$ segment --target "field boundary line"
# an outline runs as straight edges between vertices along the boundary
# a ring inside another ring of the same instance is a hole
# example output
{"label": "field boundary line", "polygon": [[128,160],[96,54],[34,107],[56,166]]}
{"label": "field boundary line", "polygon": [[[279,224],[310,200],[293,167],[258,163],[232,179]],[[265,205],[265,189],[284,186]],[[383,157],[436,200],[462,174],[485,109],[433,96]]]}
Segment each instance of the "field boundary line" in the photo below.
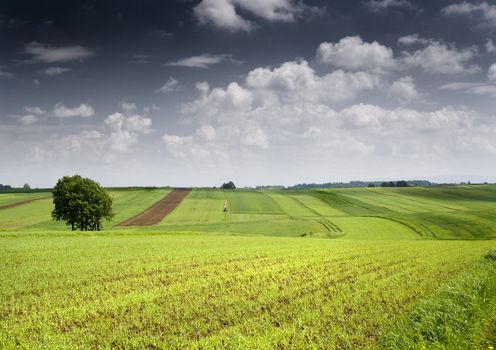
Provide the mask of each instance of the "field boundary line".
{"label": "field boundary line", "polygon": [[[447,206],[434,203],[430,203],[424,202],[420,200],[415,199],[411,199],[410,196],[403,195],[401,194],[385,193],[378,191],[375,190],[371,188],[367,188],[367,190],[380,195],[393,197],[396,198],[404,198],[410,201],[426,205],[439,207],[451,210],[464,212],[464,210]],[[431,210],[430,210],[430,212],[435,212]]]}
{"label": "field boundary line", "polygon": [[283,209],[273,198],[263,191],[258,191],[267,197],[280,209],[282,213],[287,215],[288,216],[289,216],[287,212],[284,210]]}
{"label": "field boundary line", "polygon": [[50,196],[45,196],[47,197],[34,198],[20,201],[5,205],[0,206],[0,210],[8,209],[13,208],[24,205],[28,204],[35,201],[48,199],[52,197]]}
{"label": "field boundary line", "polygon": [[[409,228],[423,238],[424,238],[428,239],[429,237],[427,237],[418,229],[412,224],[409,223],[397,218],[381,216],[362,216],[364,217],[368,217],[379,218],[395,222]],[[418,225],[421,226],[425,228],[432,236],[431,235],[432,238],[436,238],[436,236],[434,232],[426,226],[422,224]]]}
{"label": "field boundary line", "polygon": [[[322,215],[318,212],[312,208],[305,204],[294,196],[295,195],[291,195],[291,199],[292,198],[304,207],[308,209],[312,212],[313,212],[319,217],[323,217],[323,215]],[[315,198],[317,197],[312,197]],[[327,202],[326,204],[328,205]]]}
{"label": "field boundary line", "polygon": [[[351,207],[358,207],[372,214],[377,214],[383,212],[381,211],[373,210],[372,206],[378,208],[383,209],[392,213],[396,213],[395,212],[385,207],[376,205],[368,204],[360,200],[345,194],[337,194],[341,200]],[[323,201],[327,204],[332,207],[329,198],[326,197],[326,190],[318,189],[314,191],[310,195]],[[356,216],[345,210],[347,209],[338,209],[345,213],[352,216]]]}
{"label": "field boundary line", "polygon": [[175,188],[160,200],[143,211],[134,216],[114,226],[148,226],[157,224],[161,221],[176,208],[180,205],[185,198],[192,192],[192,188]]}

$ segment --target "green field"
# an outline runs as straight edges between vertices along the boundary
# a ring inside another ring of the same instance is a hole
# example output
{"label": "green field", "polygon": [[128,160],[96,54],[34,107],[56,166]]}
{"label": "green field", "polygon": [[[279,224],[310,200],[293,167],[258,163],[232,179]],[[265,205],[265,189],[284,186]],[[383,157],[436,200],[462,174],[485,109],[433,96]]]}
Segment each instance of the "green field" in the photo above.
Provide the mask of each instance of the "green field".
{"label": "green field", "polygon": [[[0,211],[0,348],[61,349],[75,348],[286,349],[354,349],[358,348],[419,349],[488,349],[496,343],[496,255],[487,254],[496,247],[496,185],[450,187],[319,189],[297,190],[238,190],[194,189],[173,212],[155,226],[121,228],[116,225],[142,211],[170,192],[168,188],[142,189],[110,189],[116,216],[99,232],[72,232],[64,224],[51,221],[52,202],[48,198]],[[51,193],[25,193],[21,194],[0,194],[0,206],[34,198],[47,197]],[[229,210],[223,212],[226,199]]]}
{"label": "green field", "polygon": [[[23,229],[50,230],[67,230],[67,227],[62,222],[55,222],[51,220],[51,213],[53,206],[51,198],[31,202],[28,204],[4,210],[0,210],[0,230]],[[104,226],[110,227],[119,223],[130,217],[134,216],[159,200],[171,190],[168,189],[133,189],[115,190],[109,191],[113,199],[115,216],[110,223],[104,223]],[[37,193],[32,195],[28,194],[0,194],[0,203],[10,201],[10,204],[28,199],[43,197],[50,197],[50,193]],[[1,198],[5,195],[6,199]]]}
{"label": "green field", "polygon": [[43,198],[49,196],[49,194],[41,192],[42,193],[9,193],[1,194],[0,197],[0,207],[13,204],[24,201]]}
{"label": "green field", "polygon": [[[494,214],[496,207],[496,185],[417,188],[360,188],[346,189],[278,190],[241,190],[231,191],[207,189],[195,189],[173,212],[157,225],[135,230],[176,232],[180,231],[219,232],[238,234],[253,234],[275,236],[303,236],[341,238],[402,238],[407,237],[415,239],[433,238],[440,239],[490,239],[496,237]],[[36,230],[67,230],[66,225],[51,221],[50,214],[52,207],[51,198],[46,198],[13,208],[0,210],[0,230],[25,229]],[[105,224],[106,229],[119,229],[115,225],[139,213],[168,193],[170,189],[114,189],[110,191],[114,201],[115,216],[111,222]],[[51,193],[0,194],[0,204],[10,204],[28,199],[49,197]],[[223,212],[224,200],[228,200],[228,213]]]}

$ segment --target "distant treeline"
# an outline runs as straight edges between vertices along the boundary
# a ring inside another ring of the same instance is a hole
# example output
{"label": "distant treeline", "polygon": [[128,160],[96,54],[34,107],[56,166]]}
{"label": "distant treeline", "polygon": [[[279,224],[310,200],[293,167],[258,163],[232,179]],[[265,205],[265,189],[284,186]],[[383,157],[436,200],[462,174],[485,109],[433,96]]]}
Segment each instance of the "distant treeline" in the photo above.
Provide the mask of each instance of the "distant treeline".
{"label": "distant treeline", "polygon": [[7,187],[3,186],[5,187],[0,187],[0,193],[31,193],[46,192],[50,192],[54,189],[50,188],[34,188],[29,189],[25,188],[17,188]]}
{"label": "distant treeline", "polygon": [[304,183],[286,187],[278,185],[274,186],[257,186],[256,189],[292,189],[315,188],[341,188],[364,187],[397,187],[420,186],[430,186],[434,184],[429,181],[425,180],[411,180],[407,181],[402,180],[398,181],[372,181],[368,182],[360,181],[342,182],[316,183]]}

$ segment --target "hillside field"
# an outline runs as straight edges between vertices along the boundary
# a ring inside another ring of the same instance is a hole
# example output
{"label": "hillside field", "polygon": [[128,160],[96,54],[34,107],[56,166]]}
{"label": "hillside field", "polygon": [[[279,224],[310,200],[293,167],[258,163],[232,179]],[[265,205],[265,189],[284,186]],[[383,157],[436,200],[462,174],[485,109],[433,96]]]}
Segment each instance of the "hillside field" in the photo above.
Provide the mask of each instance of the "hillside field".
{"label": "hillside field", "polygon": [[[142,212],[171,192],[170,188],[142,188],[110,189],[116,216],[99,232],[72,232],[63,223],[51,221],[52,204],[49,192],[0,195],[0,348],[58,349],[77,348],[283,349],[432,348],[489,349],[496,344],[496,252],[496,188],[492,184],[449,187],[371,188],[288,190],[241,190],[195,189],[162,221],[153,226],[119,227],[120,223]],[[222,211],[227,199],[228,211]]]}
{"label": "hillside field", "polygon": [[[302,190],[267,190],[263,191],[245,190],[228,191],[209,189],[194,189],[178,207],[157,225],[135,228],[130,230],[170,232],[190,231],[276,236],[298,236],[342,238],[405,239],[495,239],[494,212],[496,208],[496,186],[490,185],[442,187],[322,189]],[[6,204],[10,205],[32,199],[38,200],[12,208],[0,209],[0,230],[49,230],[53,231],[68,230],[63,223],[51,221],[52,204],[49,193],[0,194],[0,206]],[[155,188],[149,189],[131,188],[127,189],[111,189],[110,193],[114,199],[114,210],[116,214],[112,221],[103,225],[106,230],[123,230],[116,225],[136,215],[147,208],[170,192],[169,188]],[[224,200],[229,204],[229,212],[223,213]]]}

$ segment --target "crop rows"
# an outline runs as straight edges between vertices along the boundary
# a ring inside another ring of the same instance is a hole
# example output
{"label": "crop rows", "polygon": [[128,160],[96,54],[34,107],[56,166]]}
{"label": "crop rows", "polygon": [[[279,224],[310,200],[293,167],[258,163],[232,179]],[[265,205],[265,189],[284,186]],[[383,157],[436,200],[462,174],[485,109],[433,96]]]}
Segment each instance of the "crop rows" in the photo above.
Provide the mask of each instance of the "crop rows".
{"label": "crop rows", "polygon": [[216,348],[220,347],[275,348],[300,348],[304,347],[347,348],[362,347],[379,339],[382,330],[398,314],[406,313],[412,303],[441,283],[469,266],[494,245],[490,242],[440,242],[434,241],[384,242],[320,240],[314,239],[211,236],[99,236],[27,237],[0,237],[4,249],[1,253],[0,294],[0,343],[12,348],[17,344],[28,348],[107,347],[155,346],[169,348]]}

